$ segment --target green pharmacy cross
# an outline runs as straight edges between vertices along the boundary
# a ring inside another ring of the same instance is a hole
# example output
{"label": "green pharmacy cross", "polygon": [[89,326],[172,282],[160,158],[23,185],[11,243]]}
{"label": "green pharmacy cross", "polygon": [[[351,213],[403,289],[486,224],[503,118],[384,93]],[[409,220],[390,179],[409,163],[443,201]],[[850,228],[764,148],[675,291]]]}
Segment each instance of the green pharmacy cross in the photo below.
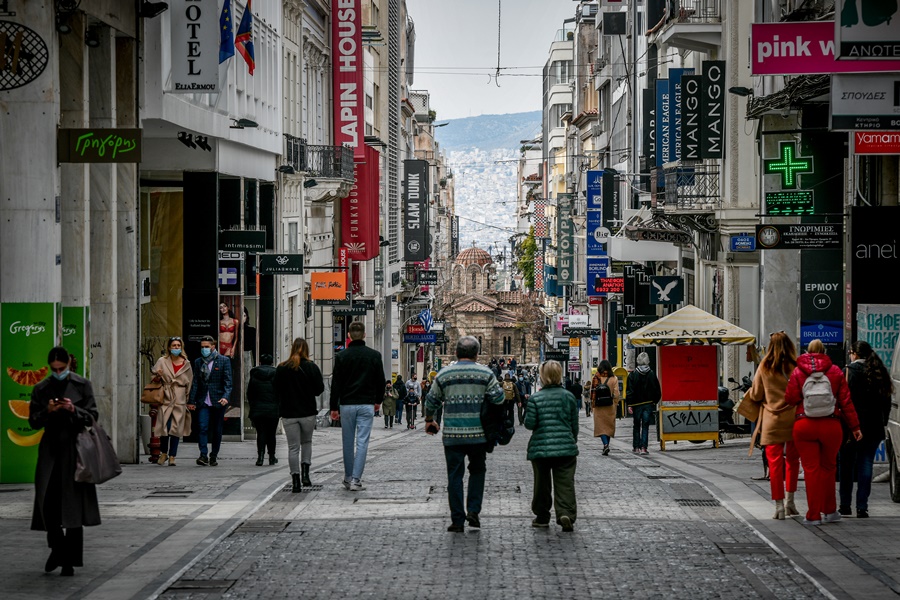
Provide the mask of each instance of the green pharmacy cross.
{"label": "green pharmacy cross", "polygon": [[794,156],[799,153],[796,141],[783,141],[779,143],[779,158],[764,160],[765,174],[773,174],[780,173],[782,177],[782,188],[796,188],[799,180],[798,173],[813,173],[813,157],[808,157]]}

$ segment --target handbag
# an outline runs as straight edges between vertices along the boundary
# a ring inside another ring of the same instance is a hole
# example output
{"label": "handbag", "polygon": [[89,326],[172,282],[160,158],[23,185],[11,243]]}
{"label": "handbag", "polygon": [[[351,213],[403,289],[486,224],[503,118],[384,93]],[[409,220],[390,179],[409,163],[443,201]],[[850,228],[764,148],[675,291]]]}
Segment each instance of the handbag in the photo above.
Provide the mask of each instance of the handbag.
{"label": "handbag", "polygon": [[141,394],[140,402],[145,404],[158,405],[163,403],[164,396],[164,392],[161,379],[158,377],[154,377],[150,382],[145,385]]}
{"label": "handbag", "polygon": [[76,465],[74,478],[76,482],[95,484],[101,484],[121,474],[122,470],[118,457],[109,437],[96,420],[92,419],[91,425],[85,426],[76,438]]}

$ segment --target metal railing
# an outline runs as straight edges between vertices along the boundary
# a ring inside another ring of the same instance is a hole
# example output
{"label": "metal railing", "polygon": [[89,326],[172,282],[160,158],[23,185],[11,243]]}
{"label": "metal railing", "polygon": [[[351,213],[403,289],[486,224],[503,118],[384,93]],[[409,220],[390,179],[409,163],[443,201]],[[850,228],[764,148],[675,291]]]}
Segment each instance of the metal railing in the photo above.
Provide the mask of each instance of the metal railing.
{"label": "metal railing", "polygon": [[302,172],[311,177],[329,178],[350,180],[354,180],[354,160],[353,151],[350,147],[342,146],[310,145],[302,138],[285,135],[286,144],[285,157],[285,163],[291,166],[298,172]]}
{"label": "metal railing", "polygon": [[664,188],[656,192],[657,206],[663,206],[666,210],[687,211],[706,211],[721,207],[722,200],[720,193],[720,175],[718,165],[698,162],[654,169],[651,175],[651,191],[655,186],[656,178],[663,177],[665,184]]}
{"label": "metal railing", "polygon": [[718,23],[722,21],[721,6],[721,0],[675,0],[673,9],[668,18],[668,22],[687,23]]}

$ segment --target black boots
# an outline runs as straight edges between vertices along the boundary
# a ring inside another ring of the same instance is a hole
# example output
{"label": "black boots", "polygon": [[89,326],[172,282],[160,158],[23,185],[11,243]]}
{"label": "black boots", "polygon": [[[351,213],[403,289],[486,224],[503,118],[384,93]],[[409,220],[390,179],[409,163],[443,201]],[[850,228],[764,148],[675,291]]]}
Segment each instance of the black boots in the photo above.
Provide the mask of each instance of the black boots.
{"label": "black boots", "polygon": [[292,482],[291,493],[297,493],[301,492],[301,486],[300,475],[292,472],[291,476]]}
{"label": "black boots", "polygon": [[258,457],[256,462],[256,466],[263,466],[264,462],[264,452],[258,452]]}
{"label": "black boots", "polygon": [[271,466],[277,464],[278,461],[275,455],[276,454],[269,454],[269,460],[268,464]]}
{"label": "black boots", "polygon": [[310,464],[301,464],[302,474],[302,486],[312,486],[312,484],[309,476],[310,468]]}

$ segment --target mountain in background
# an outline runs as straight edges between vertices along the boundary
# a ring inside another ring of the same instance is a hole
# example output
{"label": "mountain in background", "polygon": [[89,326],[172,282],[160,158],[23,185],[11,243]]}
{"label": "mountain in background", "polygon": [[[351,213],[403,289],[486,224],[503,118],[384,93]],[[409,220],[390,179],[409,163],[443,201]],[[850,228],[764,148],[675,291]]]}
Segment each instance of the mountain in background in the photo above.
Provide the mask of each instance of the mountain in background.
{"label": "mountain in background", "polygon": [[517,176],[517,163],[520,153],[521,141],[532,139],[540,132],[541,111],[498,115],[486,115],[449,120],[447,126],[436,129],[435,136],[446,156],[454,177],[456,213],[460,218],[460,249],[476,245],[495,256],[505,254],[509,257],[512,249],[511,238],[516,234]]}
{"label": "mountain in background", "polygon": [[541,119],[541,111],[496,115],[485,115],[447,120],[448,125],[435,130],[436,140],[447,150],[459,150],[468,148],[491,149],[518,149],[521,145],[520,141],[533,138],[540,133]]}

